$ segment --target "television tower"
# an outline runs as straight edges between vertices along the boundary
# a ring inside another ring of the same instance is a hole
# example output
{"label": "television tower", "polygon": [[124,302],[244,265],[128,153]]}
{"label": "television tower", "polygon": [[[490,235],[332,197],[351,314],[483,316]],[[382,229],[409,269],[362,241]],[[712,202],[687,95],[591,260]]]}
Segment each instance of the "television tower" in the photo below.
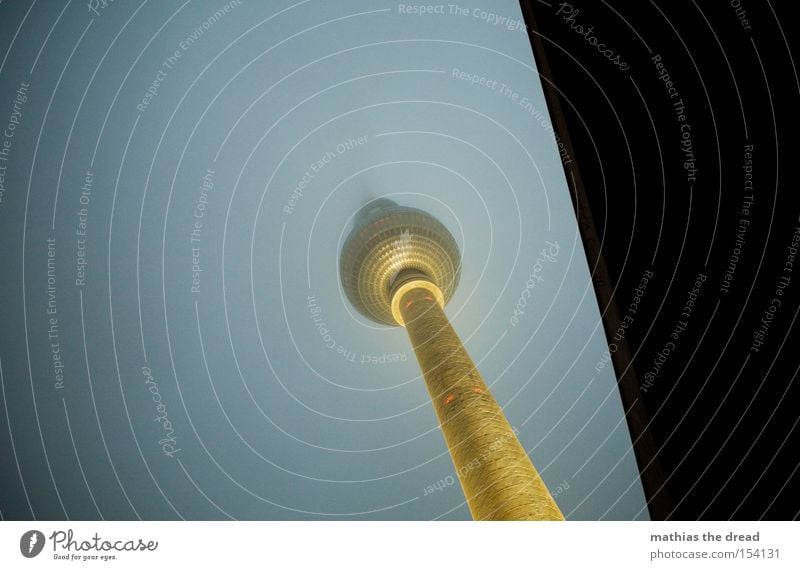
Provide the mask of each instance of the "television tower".
{"label": "television tower", "polygon": [[400,206],[391,200],[381,198],[370,202],[357,213],[354,226],[343,247],[340,259],[340,275],[345,293],[355,308],[366,317],[381,324],[405,327],[420,366],[458,477],[474,520],[564,520],[561,512],[451,325],[443,309],[455,291],[460,276],[460,252],[450,232],[434,217],[418,209]]}

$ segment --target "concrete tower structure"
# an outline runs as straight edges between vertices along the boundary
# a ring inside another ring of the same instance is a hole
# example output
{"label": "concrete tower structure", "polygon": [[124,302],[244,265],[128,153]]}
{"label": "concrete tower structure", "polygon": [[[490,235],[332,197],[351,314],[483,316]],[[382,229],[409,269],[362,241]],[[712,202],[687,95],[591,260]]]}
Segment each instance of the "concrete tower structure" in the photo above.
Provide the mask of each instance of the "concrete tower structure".
{"label": "concrete tower structure", "polygon": [[406,328],[421,369],[458,477],[473,518],[477,520],[563,520],[562,514],[447,318],[443,308],[454,293],[460,274],[460,254],[454,238],[439,221],[421,210],[400,206],[389,199],[376,199],[365,206],[357,213],[354,227],[344,245],[340,260],[340,274],[344,290],[351,303],[368,319],[390,326],[402,325]]}

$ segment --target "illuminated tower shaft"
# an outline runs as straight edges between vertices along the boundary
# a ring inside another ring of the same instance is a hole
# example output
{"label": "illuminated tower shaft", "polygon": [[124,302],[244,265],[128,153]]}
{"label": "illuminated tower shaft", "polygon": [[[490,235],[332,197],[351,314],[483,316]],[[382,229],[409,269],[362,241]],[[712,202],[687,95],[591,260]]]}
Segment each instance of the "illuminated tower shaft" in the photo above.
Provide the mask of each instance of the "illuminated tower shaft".
{"label": "illuminated tower shaft", "polygon": [[416,287],[399,293],[399,309],[423,374],[448,447],[474,520],[563,520],[562,514],[505,417],[500,407],[494,399],[439,304],[428,288]]}
{"label": "illuminated tower shaft", "polygon": [[422,371],[473,518],[479,520],[563,520],[563,516],[449,322],[442,310],[455,291],[460,275],[460,255],[458,246],[447,228],[432,216],[416,208],[404,207],[387,198],[380,198],[365,205],[356,215],[353,227],[341,250],[340,269],[343,290],[354,307],[364,316],[382,325],[406,327]]}

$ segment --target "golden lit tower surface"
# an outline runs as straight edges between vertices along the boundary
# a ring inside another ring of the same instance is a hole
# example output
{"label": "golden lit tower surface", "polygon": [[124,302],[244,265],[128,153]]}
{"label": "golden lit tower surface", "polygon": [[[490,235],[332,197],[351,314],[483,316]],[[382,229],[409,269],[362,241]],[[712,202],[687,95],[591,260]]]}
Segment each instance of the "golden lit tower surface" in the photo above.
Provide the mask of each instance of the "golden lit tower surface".
{"label": "golden lit tower surface", "polygon": [[451,325],[443,309],[455,290],[460,276],[460,254],[454,238],[439,221],[421,210],[400,206],[389,199],[378,199],[367,204],[356,214],[355,225],[343,247],[340,263],[342,285],[349,300],[364,316],[378,323],[405,326],[420,366],[455,468],[473,518],[477,520],[563,520],[562,514]]}

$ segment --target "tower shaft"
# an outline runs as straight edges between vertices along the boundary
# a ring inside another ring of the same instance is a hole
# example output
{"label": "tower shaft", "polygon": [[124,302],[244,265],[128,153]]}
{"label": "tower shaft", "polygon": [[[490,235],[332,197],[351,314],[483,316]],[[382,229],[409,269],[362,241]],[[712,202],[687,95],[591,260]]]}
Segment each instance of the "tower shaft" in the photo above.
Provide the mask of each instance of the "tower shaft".
{"label": "tower shaft", "polygon": [[420,366],[454,465],[474,520],[564,520],[562,514],[471,359],[435,297],[428,288],[416,287],[400,294],[399,309]]}

